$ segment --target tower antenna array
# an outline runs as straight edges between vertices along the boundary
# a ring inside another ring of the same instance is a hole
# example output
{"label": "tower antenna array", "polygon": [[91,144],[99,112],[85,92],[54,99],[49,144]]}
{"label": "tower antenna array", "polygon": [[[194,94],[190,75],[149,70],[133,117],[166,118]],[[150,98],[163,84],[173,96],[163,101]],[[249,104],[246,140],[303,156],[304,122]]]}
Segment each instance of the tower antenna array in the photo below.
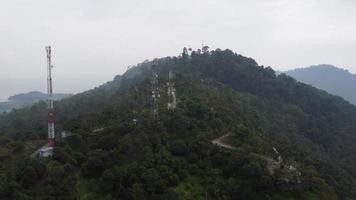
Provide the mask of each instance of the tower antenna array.
{"label": "tower antenna array", "polygon": [[53,105],[53,98],[52,79],[52,70],[53,66],[51,62],[51,46],[47,46],[45,47],[47,54],[47,84],[48,104],[48,146],[50,147],[54,147],[55,142],[54,124]]}
{"label": "tower antenna array", "polygon": [[168,92],[168,102],[167,107],[168,105],[168,110],[174,112],[176,108],[176,90],[174,86],[174,74],[173,70],[170,70],[169,72],[167,85],[168,89],[167,94]]}
{"label": "tower antenna array", "polygon": [[160,97],[158,81],[158,77],[157,66],[158,65],[154,64],[153,63],[152,67],[151,87],[152,93],[152,113],[154,118],[157,119],[159,114],[158,105],[158,100]]}

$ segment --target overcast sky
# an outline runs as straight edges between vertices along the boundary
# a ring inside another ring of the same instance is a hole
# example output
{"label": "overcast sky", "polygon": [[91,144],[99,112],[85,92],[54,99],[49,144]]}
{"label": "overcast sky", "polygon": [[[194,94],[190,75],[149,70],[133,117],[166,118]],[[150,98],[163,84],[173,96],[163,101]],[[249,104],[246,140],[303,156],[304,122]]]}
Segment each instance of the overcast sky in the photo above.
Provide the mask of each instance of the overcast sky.
{"label": "overcast sky", "polygon": [[171,55],[178,55],[183,47],[201,48],[202,42],[212,48],[231,49],[236,52],[255,59],[259,64],[272,67],[277,70],[283,70],[323,63],[333,64],[356,73],[356,0],[350,0],[205,0],[69,0],[1,0],[0,11],[0,100],[4,100],[9,95],[32,90],[46,91],[46,62],[44,46],[50,44],[53,50],[54,80],[54,92],[77,92],[92,88],[111,79],[117,74],[122,74],[128,65],[133,65],[146,59]]}

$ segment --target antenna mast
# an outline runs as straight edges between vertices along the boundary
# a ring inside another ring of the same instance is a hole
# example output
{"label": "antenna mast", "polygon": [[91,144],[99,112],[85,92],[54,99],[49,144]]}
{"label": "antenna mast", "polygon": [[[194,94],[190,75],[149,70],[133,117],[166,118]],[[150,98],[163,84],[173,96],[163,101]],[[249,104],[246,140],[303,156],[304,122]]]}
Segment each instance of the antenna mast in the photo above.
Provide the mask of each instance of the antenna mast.
{"label": "antenna mast", "polygon": [[169,111],[174,112],[176,108],[176,89],[174,87],[174,74],[172,70],[170,70],[169,73],[169,79],[167,83],[168,89],[167,94],[168,92],[168,105],[167,103],[168,109]]}
{"label": "antenna mast", "polygon": [[152,113],[154,118],[157,119],[158,117],[159,112],[158,107],[158,100],[160,97],[158,82],[158,78],[157,65],[153,64],[152,67],[152,76],[151,80],[152,94]]}
{"label": "antenna mast", "polygon": [[51,62],[51,46],[47,46],[45,47],[47,54],[47,84],[48,104],[48,146],[50,147],[54,147],[55,139],[54,134],[55,136],[54,129],[54,124],[53,105],[53,99],[52,80],[52,70],[53,66]]}

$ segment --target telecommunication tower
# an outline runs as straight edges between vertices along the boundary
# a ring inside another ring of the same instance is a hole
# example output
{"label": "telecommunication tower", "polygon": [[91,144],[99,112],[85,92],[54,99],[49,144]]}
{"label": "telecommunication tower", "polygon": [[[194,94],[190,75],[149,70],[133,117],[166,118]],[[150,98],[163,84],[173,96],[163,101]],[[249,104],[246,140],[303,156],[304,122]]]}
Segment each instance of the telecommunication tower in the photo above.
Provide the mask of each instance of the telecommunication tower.
{"label": "telecommunication tower", "polygon": [[168,96],[168,102],[167,107],[168,105],[168,110],[174,112],[176,108],[176,91],[174,87],[174,74],[172,70],[170,70],[169,73],[168,78],[169,78],[167,83],[168,91],[167,90]]}
{"label": "telecommunication tower", "polygon": [[158,105],[158,101],[160,97],[159,88],[158,78],[157,65],[153,64],[152,67],[151,88],[152,92],[152,113],[154,118],[157,119],[159,114]]}
{"label": "telecommunication tower", "polygon": [[51,46],[47,46],[45,47],[47,54],[47,84],[48,104],[48,146],[50,147],[54,147],[55,143],[54,123],[53,106],[53,98],[52,79],[52,70],[53,66],[51,62]]}

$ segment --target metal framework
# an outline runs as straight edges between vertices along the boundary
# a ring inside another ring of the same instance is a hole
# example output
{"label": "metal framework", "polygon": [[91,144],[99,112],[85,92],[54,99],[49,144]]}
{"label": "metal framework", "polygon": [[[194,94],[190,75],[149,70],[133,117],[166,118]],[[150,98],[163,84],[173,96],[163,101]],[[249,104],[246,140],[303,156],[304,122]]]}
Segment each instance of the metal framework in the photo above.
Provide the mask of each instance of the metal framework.
{"label": "metal framework", "polygon": [[157,119],[159,115],[158,101],[160,97],[159,88],[158,74],[157,69],[157,65],[154,64],[152,67],[151,88],[152,92],[152,106],[151,104],[152,109],[152,113],[154,118]]}
{"label": "metal framework", "polygon": [[176,108],[176,89],[174,87],[174,74],[172,70],[169,71],[167,86],[168,88],[167,94],[168,92],[168,100],[167,107],[168,105],[168,110],[174,112]]}
{"label": "metal framework", "polygon": [[50,147],[54,147],[55,143],[54,121],[53,108],[53,97],[52,78],[52,70],[53,66],[51,62],[51,46],[47,46],[45,47],[47,54],[47,84],[48,104],[48,146]]}

